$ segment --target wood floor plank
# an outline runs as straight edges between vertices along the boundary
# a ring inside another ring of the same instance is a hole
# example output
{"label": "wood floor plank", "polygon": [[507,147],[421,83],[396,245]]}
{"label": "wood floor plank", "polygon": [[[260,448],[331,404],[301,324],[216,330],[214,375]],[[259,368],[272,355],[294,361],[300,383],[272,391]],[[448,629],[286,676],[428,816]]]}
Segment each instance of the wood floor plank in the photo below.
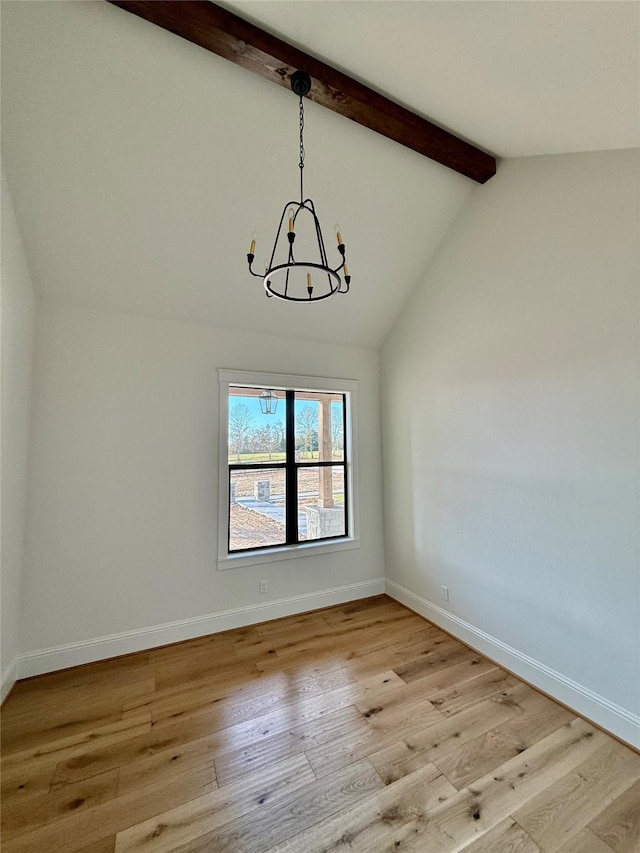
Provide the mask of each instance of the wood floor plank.
{"label": "wood floor plank", "polygon": [[[402,682],[395,674],[382,672],[376,677],[353,682],[324,694],[286,705],[273,712],[217,730],[219,720],[201,713],[181,722],[155,726],[151,734],[134,741],[94,753],[92,757],[92,773],[150,755],[161,747],[176,748],[190,738],[202,738],[204,732],[214,729],[214,734],[206,736],[207,746],[219,766],[224,768],[225,754],[234,753],[233,760],[243,761],[236,754],[247,748],[249,757],[254,746],[260,753],[260,744],[267,739],[305,725],[310,732],[315,726],[317,743],[324,742],[323,732],[331,723],[324,724],[327,716],[351,709],[348,716],[359,717],[359,713],[352,707],[355,700],[367,696],[375,700]],[[74,760],[60,765],[56,778],[70,781],[88,769],[85,762],[79,769]],[[352,733],[356,727],[350,722],[338,731],[334,731],[334,736],[346,734],[347,729]]]}
{"label": "wood floor plank", "polygon": [[356,614],[366,612],[376,608],[382,604],[393,607],[397,603],[383,593],[354,601],[329,607],[320,612],[325,618],[335,616]]}
{"label": "wood floor plank", "polygon": [[8,768],[14,768],[24,764],[42,764],[49,765],[52,760],[65,761],[74,758],[82,758],[109,745],[129,740],[151,731],[150,715],[144,712],[120,721],[56,740],[31,748],[10,754],[2,758],[0,766],[3,772]]}
{"label": "wood floor plank", "polygon": [[116,839],[115,835],[112,835],[82,848],[78,853],[114,853],[115,849],[115,843]]}
{"label": "wood floor plank", "polygon": [[43,722],[33,726],[22,726],[3,727],[3,747],[6,755],[35,748],[52,740],[57,740],[96,729],[122,720],[122,709],[113,711],[96,709],[81,712],[81,718],[58,723],[54,718],[51,723]]}
{"label": "wood floor plank", "polygon": [[492,829],[552,783],[559,773],[563,775],[573,769],[595,752],[606,742],[606,737],[581,720],[575,720],[457,794],[431,813],[427,825],[412,833],[410,825],[398,834],[396,841],[405,846],[400,849],[414,853],[457,853]]}
{"label": "wood floor plank", "polygon": [[306,753],[315,772],[320,777],[326,776],[354,762],[367,757],[400,739],[411,737],[419,731],[440,722],[443,718],[439,712],[433,709],[427,701],[423,707],[415,707],[411,713],[403,709],[395,714],[407,715],[401,720],[395,717],[390,718],[383,716],[384,704],[376,705],[381,708],[380,716],[376,715],[369,718],[369,724],[367,728],[338,737],[319,747],[309,749]]}
{"label": "wood floor plank", "polygon": [[197,679],[184,682],[177,676],[171,684],[161,686],[156,685],[153,690],[124,704],[123,710],[153,710],[158,718],[214,702],[219,699],[242,694],[253,695],[262,689],[262,677],[255,666],[243,664],[229,667],[224,672],[212,665],[210,672]]}
{"label": "wood floor plank", "polygon": [[352,705],[341,710],[299,725],[293,724],[281,732],[264,738],[241,749],[217,755],[215,759],[219,785],[223,786],[244,776],[271,765],[276,761],[301,753],[313,747],[317,747],[332,739],[366,728],[366,722],[359,711]]}
{"label": "wood floor plank", "polygon": [[640,853],[637,755],[434,626],[385,596],[376,597],[229,631],[19,682],[4,705],[0,751],[3,853],[267,853],[408,853]]}
{"label": "wood floor plank", "polygon": [[[582,830],[572,837],[560,848],[559,853],[612,853],[612,848],[607,845],[587,828]],[[632,848],[632,853],[636,853],[638,848]]]}
{"label": "wood floor plank", "polygon": [[[148,663],[155,668],[161,665],[184,661],[188,662],[193,659],[197,659],[201,654],[208,654],[215,657],[220,651],[222,657],[226,658],[228,652],[239,637],[232,633],[223,632],[218,634],[212,634],[202,637],[153,649],[148,652]],[[254,632],[252,628],[244,628],[243,635]]]}
{"label": "wood floor plank", "polygon": [[640,756],[634,754],[614,741],[608,741],[595,753],[567,774],[556,781],[534,798],[512,814],[514,818],[540,846],[547,853],[556,853],[563,843],[585,826],[631,786],[634,780],[640,778]]}
{"label": "wood floor plank", "polygon": [[640,781],[636,781],[593,820],[589,824],[589,829],[616,853],[638,853],[640,849]]}
{"label": "wood floor plank", "polygon": [[[324,728],[324,720],[329,716],[352,707],[354,700],[375,691],[378,696],[386,690],[391,690],[400,680],[391,673],[380,673],[377,677],[363,680],[321,695],[279,707],[275,710],[257,717],[227,727],[216,732],[208,738],[212,752],[216,759],[228,753],[258,745],[265,739],[287,731],[293,727],[304,726],[308,724],[314,726],[321,732]],[[161,737],[183,727],[182,723],[165,727],[161,724],[154,728],[156,736]],[[196,720],[198,727],[204,729],[208,728],[206,711],[201,719]],[[191,734],[198,730],[191,729]]]}
{"label": "wood floor plank", "polygon": [[290,616],[267,622],[259,623],[253,626],[253,635],[260,636],[272,636],[280,634],[286,634],[289,629],[293,632],[297,632],[301,626],[309,626],[321,622],[326,625],[326,614],[334,612],[334,607],[306,612]]}
{"label": "wood floor plank", "polygon": [[232,647],[237,659],[243,660],[264,656],[265,652],[270,653],[276,653],[279,648],[290,648],[300,643],[304,643],[312,638],[335,638],[334,629],[321,616],[311,613],[304,616],[294,622],[274,625],[268,632],[257,632],[252,636],[235,642]]}
{"label": "wood floor plank", "polygon": [[[392,616],[384,619],[380,617],[355,625],[328,626],[306,635],[302,631],[300,637],[289,641],[281,641],[274,644],[270,639],[265,639],[259,646],[253,645],[250,655],[251,659],[275,657],[279,660],[295,659],[301,654],[316,652],[321,655],[332,654],[341,649],[350,649],[359,644],[385,640],[391,631],[398,632],[404,628],[410,631],[415,629],[416,625],[413,616],[406,611],[396,613]],[[240,656],[240,651],[236,648],[236,653]]]}
{"label": "wood floor plank", "polygon": [[343,645],[351,646],[358,645],[359,640],[364,643],[378,638],[385,628],[389,630],[415,624],[412,615],[406,611],[395,610],[390,614],[383,617],[376,615],[370,615],[356,624],[342,623],[331,625],[321,618],[309,626],[303,625],[291,632],[279,632],[277,629],[265,635],[260,644],[251,643],[247,645],[240,643],[233,647],[240,658],[246,650],[252,657],[264,654],[271,649],[279,656],[317,649],[323,652],[328,648]]}
{"label": "wood floor plank", "polygon": [[[224,696],[220,696],[215,704],[226,725],[232,725],[232,715],[236,723],[259,716],[280,706],[329,692],[354,683],[356,679],[349,670],[342,668],[314,678],[304,677],[293,680],[279,673],[264,676],[248,685],[246,689],[241,691],[233,691]],[[179,709],[174,697],[171,703],[155,703],[151,705],[152,716],[155,721],[169,718],[176,719]],[[186,708],[192,709],[197,706],[192,697],[188,695]]]}
{"label": "wood floor plank", "polygon": [[[435,666],[421,672],[419,676],[420,686],[424,691],[426,695],[433,695],[438,691],[442,692],[453,684],[462,685],[473,680],[478,676],[498,669],[495,664],[483,658],[466,655],[460,655],[457,660],[450,660],[443,666]],[[410,683],[417,679],[406,676],[401,676]],[[403,669],[396,667],[395,671],[401,674]]]}
{"label": "wood floor plank", "polygon": [[139,759],[116,764],[119,769],[118,784],[118,795],[124,795],[137,789],[159,784],[180,774],[208,768],[212,782],[216,780],[216,772],[213,760],[213,746],[211,738],[202,738],[165,749]]}
{"label": "wood floor plank", "polygon": [[[504,722],[512,719],[515,713],[513,705],[492,699],[488,699],[466,709],[452,718],[445,718],[431,726],[417,731],[412,738],[398,738],[385,748],[378,750],[369,756],[372,763],[378,770],[386,785],[411,773],[419,768],[437,761],[440,766],[451,753],[457,754],[468,743]],[[519,699],[526,685],[519,685],[508,691],[509,698]],[[450,769],[452,763],[444,765]]]}
{"label": "wood floor plank", "polygon": [[424,695],[411,684],[407,685],[402,684],[390,690],[383,696],[373,696],[354,702],[355,706],[359,709],[377,735],[381,737],[387,734],[396,734],[402,731],[416,730],[416,726],[428,725],[443,718],[441,714]]}
{"label": "wood floor plank", "polygon": [[309,827],[325,820],[365,798],[370,794],[384,787],[380,778],[368,761],[363,760],[338,771],[329,777],[310,784],[300,791],[296,797],[278,803],[254,818],[249,824],[242,818],[237,819],[219,829],[173,849],[174,853],[225,853],[236,850],[246,853],[261,853],[292,835],[298,834]]}
{"label": "wood floor plank", "polygon": [[128,766],[141,760],[172,749],[178,749],[190,743],[207,737],[208,726],[187,727],[180,725],[160,729],[150,725],[135,737],[103,743],[97,748],[65,758],[58,764],[54,777],[54,784],[67,783],[87,778],[124,765]]}
{"label": "wood floor plank", "polygon": [[20,802],[2,803],[2,836],[5,841],[48,824],[52,824],[68,815],[92,808],[115,797],[117,788],[118,772],[115,770],[76,784],[54,787],[46,793],[31,799],[27,809]]}
{"label": "wood floor plank", "polygon": [[20,802],[23,808],[28,808],[27,802],[33,797],[47,792],[52,784],[58,761],[55,757],[49,761],[29,762],[23,762],[13,766],[2,765],[0,771],[1,788],[0,793],[0,801],[3,807],[14,802]]}
{"label": "wood floor plank", "polygon": [[7,738],[17,732],[35,731],[49,729],[57,722],[68,724],[84,720],[90,716],[97,717],[123,710],[126,704],[155,690],[155,679],[149,675],[123,685],[94,685],[66,686],[62,689],[54,689],[45,693],[38,692],[36,701],[34,695],[28,694],[20,701],[7,703],[2,710],[2,752],[8,752]]}
{"label": "wood floor plank", "polygon": [[[476,661],[475,666],[479,665],[481,658],[449,636],[434,636],[431,650],[421,654],[419,658],[407,662],[396,667],[395,672],[408,683],[430,675],[436,671],[448,668],[462,661],[468,661],[471,666],[471,659]],[[494,663],[490,668],[496,668]],[[478,674],[472,671],[472,675]]]}
{"label": "wood floor plank", "polygon": [[479,838],[463,848],[462,853],[543,853],[541,849],[519,825],[511,818],[507,818]]}
{"label": "wood floor plank", "polygon": [[[84,755],[77,755],[59,763],[54,779],[57,783],[75,781],[119,766],[131,764],[169,750],[179,750],[189,744],[196,742],[216,756],[247,746],[269,736],[286,730],[294,720],[299,723],[318,718],[335,709],[336,702],[332,700],[325,705],[326,696],[306,700],[293,707],[283,707],[274,712],[225,727],[217,711],[212,713],[207,709],[197,708],[193,714],[185,714],[176,719],[164,720],[139,736],[122,742],[107,744],[102,748],[93,750]],[[353,704],[346,700],[337,709]]]}
{"label": "wood floor plank", "polygon": [[390,636],[398,645],[410,638],[418,638],[425,639],[434,635],[438,630],[415,621],[405,618],[400,625],[396,623],[384,630],[382,625],[369,630],[369,634],[352,630],[345,636],[327,643],[324,647],[320,644],[310,649],[303,646],[295,649],[280,650],[277,654],[267,655],[261,659],[255,659],[255,664],[259,671],[266,672],[281,669],[289,669],[301,664],[308,665],[309,658],[315,658],[316,664],[325,665],[329,668],[347,665],[359,656],[359,649],[363,649],[367,655],[384,650],[389,646]]}
{"label": "wood floor plank", "polygon": [[414,624],[409,632],[403,632],[398,636],[393,635],[367,644],[359,644],[351,648],[341,648],[329,654],[309,655],[302,653],[292,658],[283,659],[274,656],[267,660],[256,662],[256,668],[263,674],[281,672],[292,678],[304,676],[319,676],[324,675],[336,669],[347,668],[357,677],[366,677],[388,669],[395,670],[400,666],[419,657],[446,642],[446,636],[438,629],[424,622]]}
{"label": "wood floor plank", "polygon": [[257,671],[251,661],[244,661],[244,671],[240,670],[235,654],[219,661],[214,655],[209,658],[200,658],[192,666],[186,667],[174,663],[168,666],[162,665],[154,668],[157,690],[161,691],[166,688],[171,689],[179,679],[182,688],[188,688],[190,683],[196,684],[208,679],[213,675],[215,679],[221,682],[225,680],[230,681],[237,678],[238,674],[243,674],[251,675]]}
{"label": "wood floor plank", "polygon": [[153,672],[161,671],[165,664],[171,665],[177,662],[184,661],[188,662],[192,659],[199,659],[208,654],[210,658],[215,659],[219,649],[221,653],[221,659],[225,660],[230,657],[227,653],[232,647],[234,642],[255,635],[255,625],[204,636],[152,649],[148,652],[148,665]]}
{"label": "wood floor plank", "polygon": [[192,660],[177,660],[154,667],[154,673],[158,690],[162,690],[166,686],[172,687],[179,678],[182,685],[186,686],[191,682],[196,683],[211,676],[215,672],[217,676],[226,668],[235,674],[237,670],[237,658],[233,650],[230,646],[229,649],[223,653],[219,651],[194,654]]}
{"label": "wood floor plank", "polygon": [[102,690],[134,684],[148,679],[154,675],[148,666],[148,653],[138,653],[104,661],[75,667],[17,682],[13,689],[11,707],[16,709],[20,707],[34,707],[34,701],[46,704],[51,695],[55,695],[55,700],[59,702],[59,692],[69,688],[77,689],[81,687]]}
{"label": "wood floor plank", "polygon": [[[323,681],[307,679],[297,685],[291,683],[286,677],[270,692],[251,685],[246,691],[240,691],[238,697],[224,695],[209,705],[199,706],[200,696],[196,700],[196,708],[189,709],[187,699],[179,698],[181,710],[175,710],[165,717],[163,713],[177,706],[164,707],[158,725],[154,725],[153,732],[128,743],[108,747],[102,750],[94,749],[91,756],[61,762],[58,780],[72,781],[82,777],[91,763],[91,773],[102,772],[123,761],[137,760],[163,748],[178,746],[189,740],[195,740],[217,731],[226,731],[229,735],[221,735],[218,741],[219,751],[227,740],[227,751],[246,745],[246,739],[239,741],[236,736],[240,728],[245,732],[261,727],[261,722],[244,728],[239,724],[265,716],[264,724],[273,726],[273,715],[267,716],[269,709],[288,709],[282,716],[281,728],[289,724],[295,715],[302,723],[306,717],[314,717],[349,706],[355,699],[378,687],[378,682],[357,684],[353,678],[340,673],[333,673]],[[288,698],[298,694],[310,697],[298,703],[291,703]],[[329,689],[340,683],[346,686],[342,691]],[[392,672],[386,680],[400,681]],[[266,686],[273,679],[265,679]],[[149,702],[146,707],[154,707]],[[314,699],[316,693],[322,694]]]}
{"label": "wood floor plank", "polygon": [[[220,732],[219,752],[238,748],[240,744],[233,742],[229,736],[235,734],[239,729],[249,733],[264,724],[269,725],[275,720],[288,727],[293,721],[301,723],[309,719],[316,719],[343,709],[360,701],[379,703],[383,696],[394,691],[401,681],[393,672],[384,672],[375,677],[350,683],[342,687],[295,701],[289,701],[280,694],[266,695],[241,703],[220,703],[213,708],[200,709],[193,713],[183,714],[159,721],[154,727],[155,736],[183,740],[202,736],[208,732]],[[242,723],[250,724],[242,730]]]}
{"label": "wood floor plank", "polygon": [[[481,733],[475,738],[446,751],[442,750],[433,759],[440,769],[456,788],[463,788],[547,736],[575,718],[570,712],[524,685],[518,685],[506,694],[514,703],[514,712],[507,720]],[[478,703],[450,719],[455,724],[465,714],[478,708]],[[491,701],[505,699],[501,693]]]}
{"label": "wood floor plank", "polygon": [[429,691],[427,695],[434,706],[446,716],[453,715],[476,702],[512,687],[518,683],[517,679],[499,668],[495,668],[479,674],[462,685],[450,686],[438,691]]}
{"label": "wood floor plank", "polygon": [[154,787],[146,787],[124,796],[119,796],[84,812],[73,814],[56,822],[19,836],[3,844],[3,853],[75,853],[87,845],[97,843],[125,828],[145,820],[158,812],[199,797],[215,788],[215,782],[211,782],[211,773],[206,768],[197,772],[184,774]]}
{"label": "wood floor plank", "polygon": [[351,853],[368,853],[389,849],[394,831],[413,820],[424,820],[431,810],[457,792],[433,765],[425,765],[410,777],[406,777],[366,797],[355,805],[338,813],[330,819],[317,823],[301,833],[273,847],[266,853],[323,853],[342,850]]}
{"label": "wood floor plank", "polygon": [[239,818],[249,824],[251,814],[260,810],[270,813],[278,801],[292,797],[297,790],[315,782],[315,777],[305,757],[301,755],[282,762],[260,773],[212,792],[173,808],[164,809],[148,820],[135,822],[129,828],[118,833],[116,841],[116,853],[131,853],[142,850],[157,853],[173,851]]}
{"label": "wood floor plank", "polygon": [[463,683],[471,681],[481,674],[497,670],[497,666],[486,659],[466,654],[460,654],[454,659],[449,658],[443,666],[435,666],[431,665],[427,668],[407,672],[406,668],[396,666],[394,670],[399,674],[404,673],[401,677],[409,683],[419,680],[418,688],[423,690],[425,695],[436,695],[455,684],[460,687]]}
{"label": "wood floor plank", "polygon": [[372,617],[377,618],[393,614],[395,610],[394,604],[384,596],[380,596],[376,601],[366,608],[356,608],[348,606],[333,608],[323,614],[323,618],[329,625],[344,624],[356,624],[366,621]]}

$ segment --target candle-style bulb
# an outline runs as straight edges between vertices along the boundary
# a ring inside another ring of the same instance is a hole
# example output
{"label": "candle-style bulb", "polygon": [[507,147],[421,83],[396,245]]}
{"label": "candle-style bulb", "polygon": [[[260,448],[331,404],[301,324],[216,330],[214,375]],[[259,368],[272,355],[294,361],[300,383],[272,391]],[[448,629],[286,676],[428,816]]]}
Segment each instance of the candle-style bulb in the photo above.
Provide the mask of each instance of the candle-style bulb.
{"label": "candle-style bulb", "polygon": [[337,241],[338,246],[339,245],[343,244],[343,241],[341,233],[340,225],[337,223],[335,225],[335,229]]}
{"label": "candle-style bulb", "polygon": [[343,268],[345,277],[349,276],[349,270],[347,265],[345,264]]}
{"label": "candle-style bulb", "polygon": [[254,255],[255,254],[256,242],[258,237],[258,233],[254,231],[252,237],[250,247],[250,254]]}
{"label": "candle-style bulb", "polygon": [[294,213],[293,208],[290,208],[288,214],[288,228],[290,234],[294,231]]}
{"label": "candle-style bulb", "polygon": [[310,273],[307,273],[307,287],[311,287],[312,286],[312,282],[311,275]]}

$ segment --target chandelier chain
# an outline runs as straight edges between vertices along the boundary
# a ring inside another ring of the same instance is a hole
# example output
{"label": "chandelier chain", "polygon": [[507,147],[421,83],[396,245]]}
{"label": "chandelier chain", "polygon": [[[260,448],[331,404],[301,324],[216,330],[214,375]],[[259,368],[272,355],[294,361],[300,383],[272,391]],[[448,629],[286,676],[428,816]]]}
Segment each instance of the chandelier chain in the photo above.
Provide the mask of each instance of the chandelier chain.
{"label": "chandelier chain", "polygon": [[304,199],[303,184],[303,174],[305,155],[303,136],[304,128],[304,113],[303,96],[299,95],[299,111],[300,149],[300,158],[299,162],[300,174],[300,200],[302,204]]}

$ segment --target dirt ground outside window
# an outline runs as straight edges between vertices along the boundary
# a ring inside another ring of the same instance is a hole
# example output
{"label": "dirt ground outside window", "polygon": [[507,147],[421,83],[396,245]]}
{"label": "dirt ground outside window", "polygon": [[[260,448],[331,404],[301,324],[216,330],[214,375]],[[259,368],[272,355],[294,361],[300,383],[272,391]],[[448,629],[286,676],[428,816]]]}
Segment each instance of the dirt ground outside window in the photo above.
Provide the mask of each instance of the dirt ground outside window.
{"label": "dirt ground outside window", "polygon": [[[259,512],[235,502],[230,503],[230,551],[281,544],[285,542],[285,526]],[[285,469],[271,469],[267,471],[236,471],[233,476],[236,492],[236,498],[254,498],[254,485],[259,480],[268,480],[270,485],[271,502],[284,506],[285,486]],[[299,511],[305,506],[318,506],[318,469],[303,469],[298,470]],[[333,488],[337,505],[344,501],[344,476],[342,470],[333,472]],[[304,542],[303,534],[299,539]]]}

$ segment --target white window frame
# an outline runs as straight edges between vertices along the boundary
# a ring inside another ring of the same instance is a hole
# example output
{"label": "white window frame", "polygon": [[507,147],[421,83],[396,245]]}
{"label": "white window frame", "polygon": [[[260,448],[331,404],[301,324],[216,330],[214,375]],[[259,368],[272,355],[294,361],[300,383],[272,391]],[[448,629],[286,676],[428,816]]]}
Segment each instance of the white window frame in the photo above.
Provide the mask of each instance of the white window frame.
{"label": "white window frame", "polygon": [[[244,371],[227,369],[218,369],[220,391],[219,448],[219,476],[218,571],[246,566],[331,553],[360,547],[359,532],[359,508],[357,462],[357,404],[358,382],[354,380]],[[347,451],[346,467],[348,504],[349,535],[336,540],[325,541],[321,540],[234,554],[228,552],[229,495],[228,446],[229,386],[264,387],[275,390],[290,390],[320,392],[338,392],[346,395],[346,414],[345,435]]]}

